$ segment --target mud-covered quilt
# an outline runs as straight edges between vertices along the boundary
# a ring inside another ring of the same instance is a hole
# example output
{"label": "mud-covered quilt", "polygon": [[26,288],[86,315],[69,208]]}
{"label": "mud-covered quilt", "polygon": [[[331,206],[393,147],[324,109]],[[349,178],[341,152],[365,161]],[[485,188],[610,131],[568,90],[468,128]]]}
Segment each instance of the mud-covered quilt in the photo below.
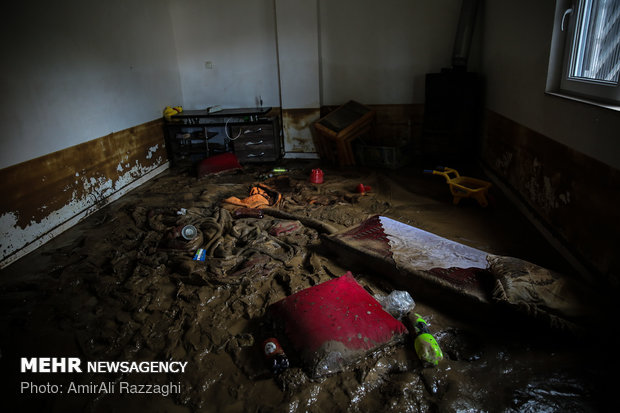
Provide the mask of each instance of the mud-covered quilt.
{"label": "mud-covered quilt", "polygon": [[588,287],[578,279],[554,272],[518,258],[493,255],[383,216],[376,215],[356,226],[326,237],[327,241],[341,252],[343,257],[354,256],[356,261],[391,279],[410,291],[412,296],[432,302],[440,302],[463,306],[463,310],[474,308],[484,311],[496,306],[529,317],[554,329],[577,332],[590,312]]}

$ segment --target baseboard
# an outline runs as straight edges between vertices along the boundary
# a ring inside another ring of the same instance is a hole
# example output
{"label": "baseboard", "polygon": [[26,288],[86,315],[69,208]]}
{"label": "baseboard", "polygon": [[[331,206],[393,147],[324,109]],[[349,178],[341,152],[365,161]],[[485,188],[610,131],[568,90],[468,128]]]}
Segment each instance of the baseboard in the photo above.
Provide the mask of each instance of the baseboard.
{"label": "baseboard", "polygon": [[104,199],[85,209],[23,247],[0,261],[0,269],[4,268],[43,245],[70,228],[74,226],[84,219],[108,204],[118,199],[132,190],[140,186],[169,168],[169,161],[156,168],[128,184]]}

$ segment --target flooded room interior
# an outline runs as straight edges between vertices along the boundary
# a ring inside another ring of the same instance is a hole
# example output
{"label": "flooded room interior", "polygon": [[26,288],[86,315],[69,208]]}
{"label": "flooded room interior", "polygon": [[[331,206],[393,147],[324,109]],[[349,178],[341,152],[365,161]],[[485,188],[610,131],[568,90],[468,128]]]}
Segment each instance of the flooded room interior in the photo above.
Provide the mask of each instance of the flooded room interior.
{"label": "flooded room interior", "polygon": [[0,137],[0,363],[2,400],[8,411],[57,412],[602,412],[617,404],[617,295],[620,289],[620,1],[395,0],[377,1],[330,0],[70,0],[61,2],[15,2],[5,5],[5,62],[0,70],[5,131]]}

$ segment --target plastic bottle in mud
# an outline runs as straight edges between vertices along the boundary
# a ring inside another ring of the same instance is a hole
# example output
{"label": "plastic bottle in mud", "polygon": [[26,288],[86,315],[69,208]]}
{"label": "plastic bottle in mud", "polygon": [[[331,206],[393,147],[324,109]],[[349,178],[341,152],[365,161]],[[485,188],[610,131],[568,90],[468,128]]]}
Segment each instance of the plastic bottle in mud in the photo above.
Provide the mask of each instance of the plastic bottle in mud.
{"label": "plastic bottle in mud", "polygon": [[269,338],[263,342],[263,351],[266,358],[268,362],[270,368],[274,375],[276,375],[287,369],[289,366],[289,360],[277,339],[273,338]]}
{"label": "plastic bottle in mud", "polygon": [[443,354],[437,342],[430,332],[426,320],[416,313],[415,318],[413,323],[415,334],[414,346],[418,356],[422,362],[436,367],[443,358]]}

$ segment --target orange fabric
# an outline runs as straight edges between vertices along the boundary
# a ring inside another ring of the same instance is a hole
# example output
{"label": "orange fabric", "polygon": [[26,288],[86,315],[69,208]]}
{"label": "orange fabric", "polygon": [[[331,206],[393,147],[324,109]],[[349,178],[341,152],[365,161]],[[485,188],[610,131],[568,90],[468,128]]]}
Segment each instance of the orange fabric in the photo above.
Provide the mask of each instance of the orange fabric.
{"label": "orange fabric", "polygon": [[250,208],[257,208],[262,207],[269,206],[269,202],[263,195],[258,194],[256,195],[252,195],[249,197],[242,199],[235,197],[230,197],[223,200],[223,202],[239,206]]}
{"label": "orange fabric", "polygon": [[234,205],[250,208],[257,208],[277,205],[282,199],[282,195],[268,186],[263,184],[259,184],[250,189],[250,196],[246,198],[242,199],[235,197],[230,197],[223,200],[222,202]]}

